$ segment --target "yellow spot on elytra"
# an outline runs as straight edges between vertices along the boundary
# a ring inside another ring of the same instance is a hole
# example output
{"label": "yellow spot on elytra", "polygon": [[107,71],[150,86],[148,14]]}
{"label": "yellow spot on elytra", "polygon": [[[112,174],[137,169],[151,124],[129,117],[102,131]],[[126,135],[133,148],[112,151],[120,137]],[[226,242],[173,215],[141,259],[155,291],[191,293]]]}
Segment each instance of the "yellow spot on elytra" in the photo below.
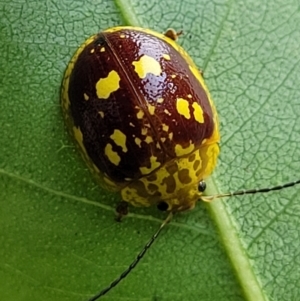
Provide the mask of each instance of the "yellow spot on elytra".
{"label": "yellow spot on elytra", "polygon": [[135,141],[136,144],[140,147],[141,147],[141,144],[142,140],[140,138],[136,137],[134,141]]}
{"label": "yellow spot on elytra", "polygon": [[125,38],[126,37],[125,34],[120,34],[120,38]]}
{"label": "yellow spot on elytra", "polygon": [[190,119],[191,115],[190,117],[189,103],[188,101],[182,98],[177,98],[176,104],[176,108],[179,114],[184,116],[186,119]]}
{"label": "yellow spot on elytra", "polygon": [[148,104],[148,110],[151,115],[154,115],[155,110],[155,106],[154,106],[150,104]]}
{"label": "yellow spot on elytra", "polygon": [[137,61],[132,62],[133,66],[135,67],[135,71],[141,79],[145,78],[147,74],[147,73],[151,73],[157,76],[161,74],[162,70],[160,65],[158,61],[155,59],[147,55],[144,55]]}
{"label": "yellow spot on elytra", "polygon": [[206,93],[209,101],[214,111],[215,111],[214,105],[211,98],[207,87],[204,81],[202,76],[199,71],[193,63],[191,61],[191,65],[189,65],[189,67],[194,76],[195,76]]}
{"label": "yellow spot on elytra", "polygon": [[100,50],[100,52],[105,52],[105,47],[101,47]]}
{"label": "yellow spot on elytra", "polygon": [[110,186],[115,187],[113,188],[118,188],[118,187],[113,181],[106,177],[103,177],[104,182]]}
{"label": "yellow spot on elytra", "polygon": [[150,168],[146,167],[140,167],[140,170],[143,175],[148,174],[157,168],[161,165],[158,161],[157,163],[157,157],[156,157],[152,155],[150,158]]}
{"label": "yellow spot on elytra", "polygon": [[159,139],[163,142],[167,141],[166,140],[166,139],[167,138],[163,137]]}
{"label": "yellow spot on elytra", "polygon": [[163,58],[166,60],[170,60],[170,55],[166,54],[163,54]]}
{"label": "yellow spot on elytra", "polygon": [[164,131],[168,132],[169,128],[169,126],[165,124],[163,124],[162,127],[163,131]]}
{"label": "yellow spot on elytra", "polygon": [[177,144],[175,146],[175,152],[177,156],[181,156],[191,153],[194,149],[194,144],[190,144],[187,148],[183,148],[182,146],[183,145]]}
{"label": "yellow spot on elytra", "polygon": [[147,133],[147,129],[146,128],[142,128],[141,133],[142,135],[146,135]]}
{"label": "yellow spot on elytra", "polygon": [[151,136],[147,136],[145,139],[145,142],[149,144],[149,143],[153,142],[153,140]]}
{"label": "yellow spot on elytra", "polygon": [[191,99],[193,97],[191,96],[193,95],[189,94],[186,96]]}
{"label": "yellow spot on elytra", "polygon": [[95,50],[93,47],[90,51],[91,55],[92,54],[96,51]]}
{"label": "yellow spot on elytra", "polygon": [[172,74],[171,77],[171,78],[175,79],[173,78],[176,78],[176,74]]}
{"label": "yellow spot on elytra", "polygon": [[144,115],[144,112],[141,110],[139,110],[137,114],[137,118],[140,119],[142,119]]}
{"label": "yellow spot on elytra", "polygon": [[201,107],[198,103],[194,102],[192,105],[193,109],[194,107],[194,111],[193,113],[194,117],[197,122],[202,123],[204,122],[203,111]]}
{"label": "yellow spot on elytra", "polygon": [[101,117],[103,118],[104,116],[104,112],[102,111],[100,111],[98,112]]}
{"label": "yellow spot on elytra", "polygon": [[96,91],[98,98],[107,99],[110,95],[113,92],[118,90],[120,86],[119,87],[120,78],[119,74],[114,70],[112,70],[108,75],[106,78],[101,78],[97,81],[96,86]]}
{"label": "yellow spot on elytra", "polygon": [[173,138],[173,132],[170,132],[169,135],[168,135],[170,140],[174,139]]}
{"label": "yellow spot on elytra", "polygon": [[73,72],[75,61],[76,63],[79,56],[86,47],[86,45],[88,45],[94,41],[96,36],[97,35],[94,35],[89,38],[78,48],[67,67],[66,71],[65,72],[63,81],[61,95],[62,107],[64,111],[65,114],[69,114],[68,110],[69,110],[70,105],[70,101],[68,93],[69,93],[70,75]]}
{"label": "yellow spot on elytra", "polygon": [[166,109],[164,109],[164,113],[170,116],[171,116],[171,113]]}
{"label": "yellow spot on elytra", "polygon": [[87,100],[85,101],[89,100],[89,96],[85,93],[83,95],[85,100]]}
{"label": "yellow spot on elytra", "polygon": [[117,166],[118,166],[121,160],[121,159],[117,152],[113,151],[112,149],[112,145],[108,143],[105,147],[104,151],[106,156],[107,156],[110,162]]}
{"label": "yellow spot on elytra", "polygon": [[74,126],[73,129],[74,136],[81,149],[86,156],[87,156],[86,148],[85,147],[83,143],[83,135],[79,127]]}
{"label": "yellow spot on elytra", "polygon": [[158,98],[157,101],[157,103],[163,103],[164,99],[162,98]]}
{"label": "yellow spot on elytra", "polygon": [[110,137],[115,143],[117,145],[121,147],[123,152],[127,152],[128,150],[126,146],[126,135],[124,133],[117,129],[115,129],[113,133]]}
{"label": "yellow spot on elytra", "polygon": [[[136,206],[142,206],[140,205],[146,206],[150,204],[146,203],[145,204],[145,199],[141,197],[138,193],[137,189],[129,187],[133,184],[129,182],[129,186],[125,186],[121,191],[122,199],[127,201],[130,203],[135,205]],[[138,181],[133,181],[138,183],[140,182]]]}

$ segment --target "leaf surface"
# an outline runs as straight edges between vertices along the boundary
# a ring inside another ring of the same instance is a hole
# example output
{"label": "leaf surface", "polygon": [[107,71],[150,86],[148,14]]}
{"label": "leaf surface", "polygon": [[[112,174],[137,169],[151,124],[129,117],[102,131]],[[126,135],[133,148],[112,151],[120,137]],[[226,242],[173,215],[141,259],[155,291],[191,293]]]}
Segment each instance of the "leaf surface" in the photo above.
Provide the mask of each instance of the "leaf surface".
{"label": "leaf surface", "polygon": [[[300,10],[297,2],[290,0],[283,5],[280,1],[170,1],[69,1],[13,1],[1,0],[0,5],[0,98],[0,246],[0,295],[2,300],[24,300],[65,301],[84,300],[108,284],[125,269],[163,220],[164,215],[153,208],[132,208],[130,216],[121,223],[114,222],[114,208],[119,200],[117,195],[107,193],[97,186],[66,133],[59,104],[59,91],[64,69],[77,47],[89,36],[108,27],[118,25],[136,25],[162,31],[169,27],[184,31],[179,42],[190,54],[203,73],[220,115],[221,133],[221,154],[218,166],[209,182],[208,193],[273,185],[299,178],[300,162],[300,97],[299,80]],[[300,241],[299,237],[300,199],[299,186],[281,192],[221,200],[207,205],[200,202],[195,210],[177,215],[135,270],[118,286],[103,299],[128,301],[211,300],[235,301],[246,300],[295,300],[299,297]]]}

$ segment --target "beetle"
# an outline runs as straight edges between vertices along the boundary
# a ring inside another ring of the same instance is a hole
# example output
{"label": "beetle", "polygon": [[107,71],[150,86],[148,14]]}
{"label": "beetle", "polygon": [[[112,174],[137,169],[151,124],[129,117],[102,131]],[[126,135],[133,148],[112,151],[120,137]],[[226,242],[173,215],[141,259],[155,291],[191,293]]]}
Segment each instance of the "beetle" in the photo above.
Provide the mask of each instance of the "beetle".
{"label": "beetle", "polygon": [[161,209],[171,211],[181,211],[193,208],[198,198],[197,184],[202,179],[210,175],[215,166],[219,150],[219,137],[217,113],[206,86],[197,68],[186,52],[174,41],[176,33],[169,30],[165,36],[150,30],[128,27],[115,27],[92,37],[78,50],[68,66],[63,83],[62,103],[65,117],[86,161],[98,178],[100,183],[111,190],[120,192],[122,200],[135,206],[145,206],[156,205]]}
{"label": "beetle", "polygon": [[95,300],[104,295],[124,278],[137,264],[171,218],[173,213],[193,209],[198,200],[211,201],[215,198],[272,191],[286,188],[300,183],[300,180],[269,188],[247,190],[207,197],[202,195],[206,186],[204,181],[213,171],[217,162],[220,138],[217,112],[201,73],[185,50],[176,43],[178,35],[174,30],[168,30],[164,35],[148,29],[121,26],[110,28],[90,37],[79,48],[71,60],[65,72],[62,86],[61,99],[64,117],[69,130],[75,139],[84,159],[100,185],[105,188],[119,193],[122,201],[117,208],[117,220],[128,213],[127,205],[146,206],[156,205],[161,211],[170,211],[169,215],[130,266],[114,281],[106,288],[94,296],[90,300]]}

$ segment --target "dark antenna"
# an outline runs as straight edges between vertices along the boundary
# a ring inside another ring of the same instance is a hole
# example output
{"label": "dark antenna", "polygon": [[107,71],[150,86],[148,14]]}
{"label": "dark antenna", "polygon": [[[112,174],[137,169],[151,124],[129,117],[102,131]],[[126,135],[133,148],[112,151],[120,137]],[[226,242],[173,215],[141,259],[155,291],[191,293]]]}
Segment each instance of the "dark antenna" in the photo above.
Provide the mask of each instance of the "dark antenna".
{"label": "dark antenna", "polygon": [[[159,228],[145,245],[143,248],[133,261],[123,273],[105,288],[87,300],[90,301],[96,301],[107,293],[124,279],[136,266],[142,258],[143,258],[147,251],[158,237],[164,227],[169,223],[172,218],[173,214],[174,213],[170,212],[166,219],[162,223]],[[201,181],[199,187],[199,191],[201,194],[200,199],[206,202],[210,202],[218,198],[229,197],[241,195],[261,193],[267,193],[273,191],[280,190],[294,186],[300,184],[300,180],[291,182],[271,187],[255,189],[243,190],[232,192],[225,193],[209,196],[203,196],[202,193],[205,188],[205,182]]]}
{"label": "dark antenna", "polygon": [[292,187],[298,184],[300,184],[300,180],[296,180],[298,181],[295,181],[279,185],[271,187],[265,188],[256,189],[242,190],[237,191],[233,192],[224,193],[211,196],[201,196],[201,200],[208,202],[210,202],[214,200],[215,199],[225,197],[230,197],[234,196],[250,194],[263,193],[267,193],[272,191],[281,190],[287,188]]}
{"label": "dark antenna", "polygon": [[144,256],[147,251],[151,246],[157,238],[161,232],[162,229],[169,223],[173,216],[172,212],[170,212],[167,217],[162,223],[159,228],[145,245],[144,247],[125,271],[108,286],[99,292],[89,299],[87,300],[90,301],[95,301],[106,294],[108,292],[120,282],[135,268],[138,263]]}

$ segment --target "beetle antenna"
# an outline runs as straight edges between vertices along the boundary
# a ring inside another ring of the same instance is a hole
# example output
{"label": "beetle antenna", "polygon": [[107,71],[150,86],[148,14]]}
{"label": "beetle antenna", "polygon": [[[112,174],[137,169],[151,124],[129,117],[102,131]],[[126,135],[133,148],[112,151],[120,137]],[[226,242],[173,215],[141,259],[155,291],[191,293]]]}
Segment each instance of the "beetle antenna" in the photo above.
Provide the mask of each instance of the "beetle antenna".
{"label": "beetle antenna", "polygon": [[292,187],[296,185],[300,184],[300,180],[296,180],[298,181],[294,181],[279,185],[271,187],[265,188],[256,189],[242,190],[220,194],[215,195],[211,196],[201,196],[201,198],[203,201],[210,202],[214,200],[215,199],[225,197],[230,197],[240,195],[252,194],[261,193],[267,193],[272,191],[281,190],[287,188]]}
{"label": "beetle antenna", "polygon": [[162,223],[159,228],[153,235],[133,261],[123,273],[105,288],[99,292],[89,299],[87,300],[90,301],[95,301],[106,294],[107,293],[114,287],[120,283],[136,266],[142,258],[143,258],[147,251],[158,237],[164,227],[169,223],[172,218],[173,214],[174,213],[170,212],[167,217]]}

